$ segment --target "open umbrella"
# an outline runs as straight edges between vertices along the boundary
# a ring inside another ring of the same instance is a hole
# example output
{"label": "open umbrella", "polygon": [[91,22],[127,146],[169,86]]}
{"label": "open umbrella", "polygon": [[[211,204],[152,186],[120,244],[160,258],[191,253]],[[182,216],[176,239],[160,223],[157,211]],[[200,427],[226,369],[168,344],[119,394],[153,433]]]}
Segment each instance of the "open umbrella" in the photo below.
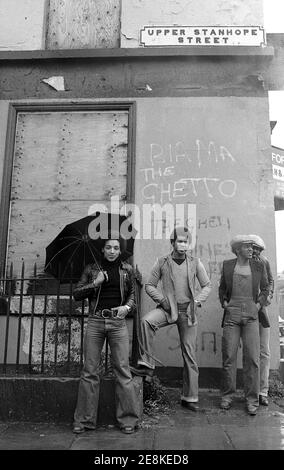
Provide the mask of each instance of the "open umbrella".
{"label": "open umbrella", "polygon": [[71,279],[75,280],[79,279],[86,265],[92,263],[98,264],[101,257],[101,250],[105,239],[112,238],[117,238],[119,233],[121,245],[121,256],[124,260],[133,255],[134,241],[137,232],[133,227],[128,217],[118,214],[97,212],[93,215],[87,216],[72,223],[67,225],[46,248],[45,271],[58,279],[63,283],[70,282]]}

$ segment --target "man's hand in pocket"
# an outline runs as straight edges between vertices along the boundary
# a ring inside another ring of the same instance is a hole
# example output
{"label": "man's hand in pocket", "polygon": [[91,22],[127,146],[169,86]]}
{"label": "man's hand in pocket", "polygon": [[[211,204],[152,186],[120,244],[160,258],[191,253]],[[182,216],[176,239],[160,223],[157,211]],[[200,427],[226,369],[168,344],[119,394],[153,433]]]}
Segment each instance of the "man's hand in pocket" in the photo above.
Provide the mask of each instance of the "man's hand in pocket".
{"label": "man's hand in pocket", "polygon": [[171,309],[169,302],[166,298],[164,298],[161,303],[162,308],[167,312],[169,313]]}

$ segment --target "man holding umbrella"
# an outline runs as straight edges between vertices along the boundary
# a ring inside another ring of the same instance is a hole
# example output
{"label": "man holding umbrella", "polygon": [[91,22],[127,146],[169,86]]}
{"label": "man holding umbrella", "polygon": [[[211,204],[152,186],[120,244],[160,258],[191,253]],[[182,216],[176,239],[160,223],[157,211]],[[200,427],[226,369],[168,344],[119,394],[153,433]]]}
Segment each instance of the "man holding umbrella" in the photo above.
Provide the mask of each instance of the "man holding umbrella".
{"label": "man holding umbrella", "polygon": [[87,265],[74,291],[75,300],[89,299],[89,316],[84,341],[84,364],[80,379],[77,404],[74,416],[74,423],[73,432],[81,433],[88,429],[95,429],[97,418],[100,379],[99,374],[99,368],[101,353],[106,338],[108,338],[111,351],[113,370],[116,377],[116,386],[115,390],[116,402],[116,418],[121,431],[128,434],[133,433],[138,423],[138,402],[129,365],[129,343],[128,332],[125,317],[134,307],[135,303],[134,296],[134,279],[133,268],[127,263],[121,259],[123,248],[123,240],[119,235],[112,232],[108,234],[108,239],[103,240],[102,247],[102,259],[100,264],[96,263]]}

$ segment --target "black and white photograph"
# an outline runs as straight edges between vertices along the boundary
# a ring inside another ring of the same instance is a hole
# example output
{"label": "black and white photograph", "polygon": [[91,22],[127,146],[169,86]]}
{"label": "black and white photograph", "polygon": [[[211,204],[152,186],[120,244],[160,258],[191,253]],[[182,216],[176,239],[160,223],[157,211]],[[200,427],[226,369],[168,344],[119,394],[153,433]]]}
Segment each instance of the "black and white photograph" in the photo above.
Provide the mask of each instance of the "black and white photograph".
{"label": "black and white photograph", "polygon": [[253,451],[256,459],[266,458],[260,451],[284,451],[284,0],[0,0],[0,453],[16,460],[33,462],[53,464],[59,457],[63,462],[92,468],[97,465],[127,468],[138,465],[189,465],[206,461],[217,464],[228,453],[242,463],[245,451]]}

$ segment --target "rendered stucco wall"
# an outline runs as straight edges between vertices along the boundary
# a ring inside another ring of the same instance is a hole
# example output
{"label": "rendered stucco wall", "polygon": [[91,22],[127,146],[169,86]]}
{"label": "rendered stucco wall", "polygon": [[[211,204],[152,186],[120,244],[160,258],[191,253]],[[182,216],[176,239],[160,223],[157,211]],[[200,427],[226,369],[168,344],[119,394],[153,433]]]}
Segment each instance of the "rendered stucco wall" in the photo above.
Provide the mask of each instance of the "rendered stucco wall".
{"label": "rendered stucco wall", "polygon": [[[276,279],[276,266],[273,191],[270,151],[270,140],[267,99],[249,98],[208,98],[147,99],[139,100],[137,125],[136,202],[142,212],[143,204],[151,203],[164,204],[196,204],[196,242],[195,253],[203,262],[212,281],[212,291],[205,305],[199,312],[197,351],[198,363],[201,367],[221,367],[221,322],[223,313],[218,298],[218,286],[222,261],[234,257],[230,250],[229,241],[237,233],[257,233],[266,241],[266,254],[270,261]],[[156,355],[166,366],[183,366],[176,326],[171,325],[157,332]],[[135,243],[135,261],[142,272],[144,283],[156,258],[170,251],[169,240],[153,240],[138,239]],[[274,304],[269,308],[272,321],[271,336],[272,368],[279,368],[278,307]],[[144,292],[142,309],[144,313],[154,308],[154,304]]]}
{"label": "rendered stucco wall", "polygon": [[31,50],[44,49],[46,13],[46,8],[47,4],[46,0],[0,0],[0,50]]}
{"label": "rendered stucco wall", "polygon": [[[222,313],[217,294],[222,260],[233,257],[229,247],[229,241],[236,233],[257,233],[266,241],[266,253],[276,279],[276,266],[273,191],[270,145],[270,133],[267,98],[239,97],[175,97],[171,98],[137,98],[136,166],[135,183],[136,189],[135,202],[141,211],[145,203],[173,204],[180,203],[196,205],[196,237],[195,252],[202,260],[211,278],[213,288],[207,302],[199,313],[197,356],[200,367],[221,367],[221,325]],[[156,258],[170,250],[168,240],[144,240],[138,238],[135,243],[134,263],[138,265],[145,281]],[[157,333],[156,353],[165,366],[182,366],[178,335],[175,326],[169,326]],[[278,306],[274,300],[269,310],[272,321],[271,334],[271,369],[278,369],[279,360]],[[1,135],[6,133],[7,102],[2,103]],[[142,310],[145,313],[155,306],[144,292]],[[3,158],[3,144],[0,149]]]}
{"label": "rendered stucco wall", "polygon": [[170,25],[215,26],[221,25],[242,26],[263,26],[263,13],[262,0],[250,0],[246,1],[240,0],[167,0],[122,0],[121,27],[121,48],[135,47],[139,47],[139,31],[145,26],[166,26]]}

